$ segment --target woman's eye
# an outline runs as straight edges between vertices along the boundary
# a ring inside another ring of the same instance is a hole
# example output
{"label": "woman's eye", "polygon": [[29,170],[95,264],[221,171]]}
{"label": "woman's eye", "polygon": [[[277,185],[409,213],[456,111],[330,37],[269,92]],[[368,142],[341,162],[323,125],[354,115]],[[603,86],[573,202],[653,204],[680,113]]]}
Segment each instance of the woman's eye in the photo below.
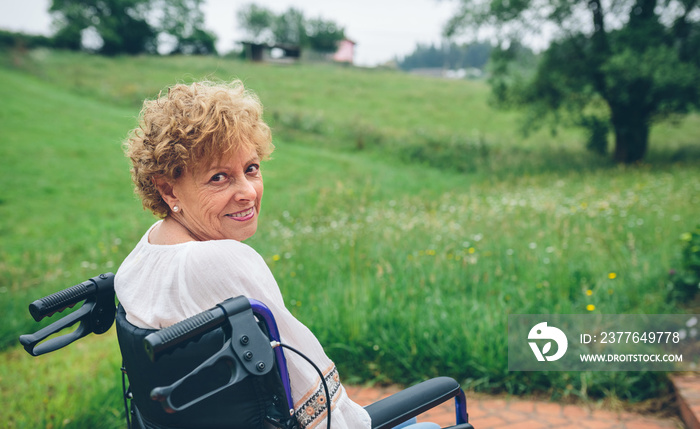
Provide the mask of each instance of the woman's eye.
{"label": "woman's eye", "polygon": [[247,168],[246,173],[256,173],[260,170],[260,166],[257,164],[252,164]]}
{"label": "woman's eye", "polygon": [[226,179],[226,175],[223,173],[218,173],[211,177],[210,181],[215,182],[220,182],[225,180]]}

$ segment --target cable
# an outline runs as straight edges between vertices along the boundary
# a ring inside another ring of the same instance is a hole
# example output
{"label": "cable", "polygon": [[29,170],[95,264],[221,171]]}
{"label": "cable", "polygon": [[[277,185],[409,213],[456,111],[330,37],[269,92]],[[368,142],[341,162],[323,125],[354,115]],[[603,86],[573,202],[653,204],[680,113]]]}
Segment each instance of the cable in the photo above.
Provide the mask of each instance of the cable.
{"label": "cable", "polygon": [[331,399],[330,392],[322,372],[312,360],[296,349],[288,345],[273,341],[271,344],[273,348],[280,346],[284,348],[288,349],[295,353],[304,359],[310,364],[311,364],[316,371],[320,377],[325,393],[327,409],[327,429],[331,429]]}

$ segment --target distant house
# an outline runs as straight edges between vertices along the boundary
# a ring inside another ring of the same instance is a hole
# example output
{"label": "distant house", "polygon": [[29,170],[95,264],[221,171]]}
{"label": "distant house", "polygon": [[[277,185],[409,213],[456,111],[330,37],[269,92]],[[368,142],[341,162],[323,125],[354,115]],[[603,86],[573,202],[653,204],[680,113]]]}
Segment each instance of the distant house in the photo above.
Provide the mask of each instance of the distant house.
{"label": "distant house", "polygon": [[275,44],[270,46],[271,49],[281,50],[282,54],[279,58],[290,60],[299,60],[301,56],[301,48],[299,45],[283,44]]}
{"label": "distant house", "polygon": [[[256,43],[244,41],[245,42],[241,42],[244,48],[246,57],[248,60],[256,62],[273,60],[285,62],[290,61],[295,61],[299,59],[301,55],[301,49],[299,45],[279,44]],[[273,55],[273,51],[278,53],[277,55]]]}
{"label": "distant house", "polygon": [[354,47],[357,43],[353,41],[348,39],[344,39],[339,42],[337,51],[333,54],[332,59],[336,62],[341,62],[346,63],[353,64],[354,58]]}
{"label": "distant house", "polygon": [[[279,62],[283,63],[294,62],[302,58],[302,49],[299,45],[257,43],[246,41],[240,42],[243,46],[246,58],[251,61],[258,62],[267,61]],[[310,61],[333,61],[341,63],[353,64],[354,58],[354,47],[356,43],[348,39],[343,39],[338,43],[338,47],[335,53],[331,54],[322,52],[318,52],[307,49],[304,50],[304,59]]]}
{"label": "distant house", "polygon": [[263,61],[266,45],[258,43],[247,42],[243,41],[245,42],[241,42],[244,48],[246,59],[256,62]]}

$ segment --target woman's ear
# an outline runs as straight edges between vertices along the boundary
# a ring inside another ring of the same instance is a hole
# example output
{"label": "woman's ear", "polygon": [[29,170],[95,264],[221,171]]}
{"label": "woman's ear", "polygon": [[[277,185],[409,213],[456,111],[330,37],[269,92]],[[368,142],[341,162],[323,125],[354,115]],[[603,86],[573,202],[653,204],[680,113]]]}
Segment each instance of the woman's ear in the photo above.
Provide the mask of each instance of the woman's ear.
{"label": "woman's ear", "polygon": [[179,204],[179,199],[175,196],[174,191],[173,184],[162,176],[154,176],[152,179],[155,186],[158,191],[163,199],[166,203],[171,209],[175,206]]}

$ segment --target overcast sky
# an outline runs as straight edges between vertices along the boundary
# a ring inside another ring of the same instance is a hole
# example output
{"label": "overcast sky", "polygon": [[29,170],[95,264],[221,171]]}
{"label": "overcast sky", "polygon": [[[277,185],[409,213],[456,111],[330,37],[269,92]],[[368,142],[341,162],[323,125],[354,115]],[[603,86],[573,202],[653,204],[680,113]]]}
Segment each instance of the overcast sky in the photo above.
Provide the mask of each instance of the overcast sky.
{"label": "overcast sky", "polygon": [[[442,26],[455,10],[457,1],[451,0],[253,0],[256,4],[265,6],[278,13],[294,7],[302,10],[307,18],[319,17],[334,21],[344,28],[347,37],[357,42],[355,59],[358,65],[375,65],[412,52],[417,43],[439,43]],[[47,12],[51,0],[0,0],[0,29],[47,35],[51,33],[50,18]],[[218,36],[217,48],[222,52],[230,50],[236,40],[241,40],[243,36],[237,26],[235,15],[237,8],[252,1],[218,0],[205,0],[206,28]]]}

